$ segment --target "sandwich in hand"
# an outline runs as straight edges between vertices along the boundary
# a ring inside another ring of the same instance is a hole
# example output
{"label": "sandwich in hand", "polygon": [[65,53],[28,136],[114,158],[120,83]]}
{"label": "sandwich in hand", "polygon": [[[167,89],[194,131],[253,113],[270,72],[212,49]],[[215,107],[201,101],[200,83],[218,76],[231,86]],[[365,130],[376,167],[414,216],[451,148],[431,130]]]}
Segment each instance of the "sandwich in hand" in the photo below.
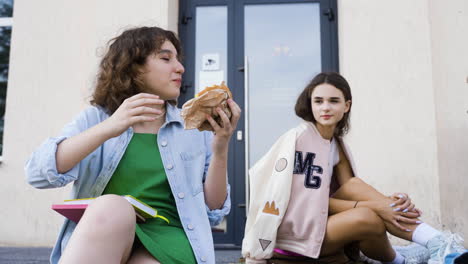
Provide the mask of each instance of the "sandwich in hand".
{"label": "sandwich in hand", "polygon": [[220,107],[230,119],[232,114],[226,100],[233,97],[228,87],[227,87],[223,81],[221,84],[208,87],[196,94],[194,98],[186,102],[182,107],[181,115],[184,120],[185,129],[197,129],[200,131],[206,130],[213,131],[213,128],[206,118],[206,114],[210,115],[218,124],[222,125],[222,120],[217,111],[216,112],[216,107]]}

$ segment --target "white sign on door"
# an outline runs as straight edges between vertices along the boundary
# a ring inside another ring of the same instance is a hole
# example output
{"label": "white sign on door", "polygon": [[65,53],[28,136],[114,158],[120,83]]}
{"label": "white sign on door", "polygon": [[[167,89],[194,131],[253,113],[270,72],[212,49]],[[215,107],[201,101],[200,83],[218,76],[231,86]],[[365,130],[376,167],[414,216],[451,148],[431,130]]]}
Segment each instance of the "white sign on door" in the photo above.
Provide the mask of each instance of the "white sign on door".
{"label": "white sign on door", "polygon": [[198,93],[199,92],[207,87],[215,85],[220,85],[223,80],[224,82],[224,71],[200,71],[199,74],[199,83],[197,88],[196,86],[196,93]]}

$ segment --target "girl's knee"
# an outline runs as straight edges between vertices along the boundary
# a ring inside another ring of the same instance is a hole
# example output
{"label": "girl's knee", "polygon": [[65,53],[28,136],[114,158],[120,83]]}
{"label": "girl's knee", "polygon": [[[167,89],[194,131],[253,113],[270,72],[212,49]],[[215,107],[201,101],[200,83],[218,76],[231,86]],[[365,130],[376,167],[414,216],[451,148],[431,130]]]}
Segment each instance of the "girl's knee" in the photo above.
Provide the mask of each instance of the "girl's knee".
{"label": "girl's knee", "polygon": [[352,178],[348,179],[349,180],[345,182],[344,185],[349,185],[362,184],[364,183],[360,178],[356,177],[350,177]]}
{"label": "girl's knee", "polygon": [[82,220],[84,220],[90,224],[100,228],[96,229],[102,231],[109,230],[114,232],[125,231],[134,231],[136,220],[135,212],[131,204],[123,197],[116,195],[104,195],[95,199],[86,210]]}

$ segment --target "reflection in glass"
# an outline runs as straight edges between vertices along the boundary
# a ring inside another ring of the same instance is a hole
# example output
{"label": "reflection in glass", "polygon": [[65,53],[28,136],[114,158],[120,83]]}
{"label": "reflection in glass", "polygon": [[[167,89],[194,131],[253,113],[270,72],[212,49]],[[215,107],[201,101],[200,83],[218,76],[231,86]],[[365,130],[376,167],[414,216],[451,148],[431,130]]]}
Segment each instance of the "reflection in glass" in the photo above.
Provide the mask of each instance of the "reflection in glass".
{"label": "reflection in glass", "polygon": [[300,119],[296,117],[294,110],[295,102],[299,94],[307,84],[321,69],[320,20],[319,3],[298,3],[292,4],[245,5],[245,53],[249,61],[249,135],[250,143],[249,168],[260,158],[264,155],[279,136],[297,124]]}
{"label": "reflection in glass", "polygon": [[[227,78],[227,6],[207,6],[196,8],[196,35],[195,68],[195,94],[207,86],[215,84],[220,84],[221,81],[225,81],[228,85]],[[212,228],[213,233],[223,233],[227,232],[227,221],[225,217],[220,224]]]}
{"label": "reflection in glass", "polygon": [[[196,7],[196,41],[195,45],[196,49],[195,54],[195,93],[196,93],[208,86],[215,84],[220,84],[221,81],[225,81],[228,86],[227,75],[227,6],[207,6],[205,7]],[[214,64],[207,65],[212,62]]]}
{"label": "reflection in glass", "polygon": [[0,27],[0,156],[2,155],[3,143],[4,120],[6,97],[6,93],[8,77],[9,58],[10,46],[11,31],[11,27]]}
{"label": "reflection in glass", "polygon": [[0,0],[0,17],[12,17],[13,4],[13,0]]}

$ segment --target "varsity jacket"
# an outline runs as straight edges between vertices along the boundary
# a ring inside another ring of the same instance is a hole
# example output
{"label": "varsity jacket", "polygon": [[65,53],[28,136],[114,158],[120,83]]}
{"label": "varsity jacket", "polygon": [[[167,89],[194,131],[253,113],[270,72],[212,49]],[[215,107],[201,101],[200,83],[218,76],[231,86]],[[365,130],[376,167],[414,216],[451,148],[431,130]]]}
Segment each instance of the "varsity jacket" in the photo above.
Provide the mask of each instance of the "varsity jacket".
{"label": "varsity jacket", "polygon": [[[329,196],[335,192],[339,186],[336,179],[332,177],[333,167],[339,161],[334,161],[330,154],[333,144],[330,140],[323,139],[313,123],[309,122],[303,122],[280,137],[266,154],[249,170],[250,192],[250,203],[242,249],[242,254],[246,259],[246,264],[263,263],[272,256],[275,247],[290,251],[314,258],[318,258],[323,241],[328,217]],[[348,149],[342,139],[338,139],[339,143],[348,159],[355,175],[355,167]],[[298,191],[299,186],[305,189]]]}

